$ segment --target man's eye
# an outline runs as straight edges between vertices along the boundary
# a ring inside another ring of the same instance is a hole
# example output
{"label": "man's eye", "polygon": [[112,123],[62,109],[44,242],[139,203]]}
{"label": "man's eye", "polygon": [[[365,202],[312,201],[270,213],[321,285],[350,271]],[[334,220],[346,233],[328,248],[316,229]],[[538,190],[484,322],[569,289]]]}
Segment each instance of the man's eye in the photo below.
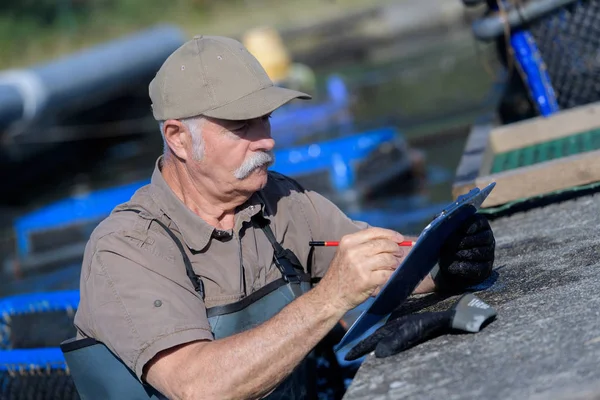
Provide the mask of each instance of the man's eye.
{"label": "man's eye", "polygon": [[243,131],[248,127],[248,123],[246,122],[238,126],[233,128],[232,131],[238,132]]}

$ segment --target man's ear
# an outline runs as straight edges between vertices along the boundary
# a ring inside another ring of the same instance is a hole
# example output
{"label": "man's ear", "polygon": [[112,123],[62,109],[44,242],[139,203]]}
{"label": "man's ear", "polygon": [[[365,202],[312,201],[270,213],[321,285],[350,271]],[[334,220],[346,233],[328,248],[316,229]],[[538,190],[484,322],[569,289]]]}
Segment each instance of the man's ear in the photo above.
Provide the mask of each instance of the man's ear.
{"label": "man's ear", "polygon": [[174,119],[164,120],[163,131],[164,138],[172,153],[182,160],[187,160],[188,156],[187,150],[191,144],[190,140],[191,138],[191,134],[185,124],[180,121]]}

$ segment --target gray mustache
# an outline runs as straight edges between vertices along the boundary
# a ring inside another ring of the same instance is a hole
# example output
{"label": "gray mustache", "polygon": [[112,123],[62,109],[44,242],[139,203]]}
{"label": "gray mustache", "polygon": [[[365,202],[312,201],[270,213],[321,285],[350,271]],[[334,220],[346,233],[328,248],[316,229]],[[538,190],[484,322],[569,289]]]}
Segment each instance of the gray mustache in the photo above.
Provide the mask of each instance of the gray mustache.
{"label": "gray mustache", "polygon": [[275,159],[274,155],[272,151],[268,151],[266,152],[259,152],[254,154],[244,161],[242,165],[234,172],[234,176],[238,179],[244,179],[250,175],[254,170],[265,165],[269,166],[273,164]]}

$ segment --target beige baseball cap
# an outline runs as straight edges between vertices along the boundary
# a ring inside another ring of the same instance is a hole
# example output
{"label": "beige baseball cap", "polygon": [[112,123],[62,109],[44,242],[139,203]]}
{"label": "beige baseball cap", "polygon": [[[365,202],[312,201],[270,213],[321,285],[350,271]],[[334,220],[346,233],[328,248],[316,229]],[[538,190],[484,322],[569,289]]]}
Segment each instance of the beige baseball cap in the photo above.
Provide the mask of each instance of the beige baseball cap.
{"label": "beige baseball cap", "polygon": [[149,94],[152,104],[153,115],[156,120],[179,119],[199,115],[228,120],[242,120],[256,118],[266,115],[295,98],[310,100],[311,96],[301,92],[275,86],[259,62],[240,42],[230,38],[214,36],[196,36],[171,54],[163,64],[149,86]]}

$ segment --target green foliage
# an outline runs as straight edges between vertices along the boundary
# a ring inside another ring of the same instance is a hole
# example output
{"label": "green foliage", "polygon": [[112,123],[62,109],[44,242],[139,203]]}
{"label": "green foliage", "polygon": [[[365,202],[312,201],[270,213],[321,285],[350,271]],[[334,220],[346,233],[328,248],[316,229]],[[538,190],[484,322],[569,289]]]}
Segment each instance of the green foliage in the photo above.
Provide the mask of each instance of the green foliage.
{"label": "green foliage", "polygon": [[170,22],[177,19],[177,15],[201,14],[210,1],[206,0],[27,0],[0,1],[0,52],[3,56],[0,68],[19,67],[47,60],[63,53],[74,51],[80,48],[133,32],[159,22]]}
{"label": "green foliage", "polygon": [[44,26],[51,26],[55,24],[61,24],[74,18],[78,15],[87,14],[95,10],[105,8],[114,7],[118,0],[15,0],[0,3],[0,13],[10,16],[16,19],[26,19],[34,21],[38,24]]}
{"label": "green foliage", "polygon": [[25,66],[42,62],[91,46],[127,35],[160,23],[179,25],[189,37],[199,33],[235,36],[252,27],[266,25],[278,27],[310,23],[316,19],[324,19],[339,16],[340,12],[347,12],[391,0],[342,0],[335,2],[323,0],[110,0],[0,0],[0,69]]}

